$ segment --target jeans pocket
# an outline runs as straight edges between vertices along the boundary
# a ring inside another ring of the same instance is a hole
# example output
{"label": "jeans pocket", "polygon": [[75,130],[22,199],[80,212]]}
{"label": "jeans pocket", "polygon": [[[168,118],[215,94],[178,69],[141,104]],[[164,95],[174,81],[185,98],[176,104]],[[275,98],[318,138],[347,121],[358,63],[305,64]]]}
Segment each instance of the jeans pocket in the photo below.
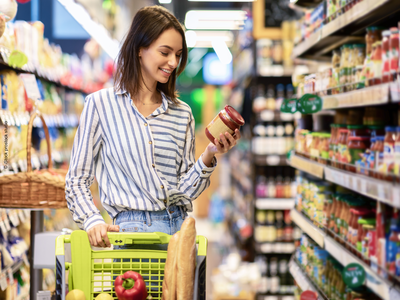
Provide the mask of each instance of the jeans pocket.
{"label": "jeans pocket", "polygon": [[123,222],[119,224],[120,230],[120,232],[146,232],[147,230],[147,225],[145,225],[143,221],[132,221],[128,222]]}

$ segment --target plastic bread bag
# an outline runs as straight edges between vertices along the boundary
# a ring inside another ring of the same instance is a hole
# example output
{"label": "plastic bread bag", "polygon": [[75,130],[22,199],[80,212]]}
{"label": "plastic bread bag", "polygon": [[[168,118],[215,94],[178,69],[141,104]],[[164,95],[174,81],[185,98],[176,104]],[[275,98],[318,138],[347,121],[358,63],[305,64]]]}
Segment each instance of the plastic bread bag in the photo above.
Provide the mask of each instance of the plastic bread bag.
{"label": "plastic bread bag", "polygon": [[177,264],[177,300],[184,300],[193,299],[194,287],[195,276],[196,262],[196,236],[195,219],[191,217],[186,218],[181,227],[176,256]]}

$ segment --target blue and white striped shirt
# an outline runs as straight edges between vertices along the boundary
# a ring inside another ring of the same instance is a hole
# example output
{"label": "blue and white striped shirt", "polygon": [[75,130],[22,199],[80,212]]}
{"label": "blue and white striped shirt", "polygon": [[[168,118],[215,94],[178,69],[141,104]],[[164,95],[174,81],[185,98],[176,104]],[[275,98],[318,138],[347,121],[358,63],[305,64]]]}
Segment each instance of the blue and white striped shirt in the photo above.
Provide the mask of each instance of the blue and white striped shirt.
{"label": "blue and white striped shirt", "polygon": [[163,210],[172,205],[183,205],[189,211],[193,211],[192,202],[210,185],[210,177],[216,166],[207,167],[200,158],[195,162],[195,122],[190,107],[180,100],[180,105],[175,105],[162,93],[162,105],[146,118],[139,112],[127,92],[123,91],[116,92],[110,87],[87,96],[73,145],[69,171],[66,177],[66,199],[74,220],[80,228],[87,230],[96,225],[105,222],[93,202],[90,189],[95,177],[98,182],[100,198],[104,208],[113,219],[120,211],[133,210],[141,210],[154,211]]}

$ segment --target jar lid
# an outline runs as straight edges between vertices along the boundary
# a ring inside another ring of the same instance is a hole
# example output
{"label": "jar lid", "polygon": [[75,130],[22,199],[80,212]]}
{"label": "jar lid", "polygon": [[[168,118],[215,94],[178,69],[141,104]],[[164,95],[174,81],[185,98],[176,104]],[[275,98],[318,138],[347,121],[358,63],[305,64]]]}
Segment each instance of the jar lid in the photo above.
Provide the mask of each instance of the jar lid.
{"label": "jar lid", "polygon": [[384,27],[378,26],[370,26],[372,27],[367,27],[367,31],[373,31],[386,29]]}
{"label": "jar lid", "polygon": [[347,128],[347,125],[345,124],[336,124],[337,128]]}
{"label": "jar lid", "polygon": [[353,47],[356,48],[364,48],[367,46],[364,44],[353,44]]}
{"label": "jar lid", "polygon": [[386,126],[385,129],[386,132],[395,132],[396,131],[396,127],[390,126]]}
{"label": "jar lid", "polygon": [[390,36],[391,35],[391,31],[390,30],[386,30],[382,32],[382,36]]}
{"label": "jar lid", "polygon": [[383,142],[385,138],[384,136],[379,136],[375,137],[376,139],[376,141],[382,141]]}
{"label": "jar lid", "polygon": [[224,108],[227,113],[232,119],[236,124],[241,126],[245,124],[245,122],[242,116],[232,107],[228,105],[226,105],[225,108]]}
{"label": "jar lid", "polygon": [[374,137],[372,138],[371,139],[371,143],[375,143],[376,142],[376,138]]}
{"label": "jar lid", "polygon": [[351,136],[347,139],[350,141],[369,141],[370,139],[370,137],[360,136]]}
{"label": "jar lid", "polygon": [[390,32],[393,33],[398,33],[399,31],[400,30],[396,27],[392,27],[391,29],[390,27]]}
{"label": "jar lid", "polygon": [[339,133],[348,133],[348,129],[343,128],[339,130]]}
{"label": "jar lid", "polygon": [[367,127],[363,125],[348,125],[347,128],[350,129],[364,129]]}
{"label": "jar lid", "polygon": [[370,125],[366,127],[369,129],[374,130],[384,129],[386,127],[383,125]]}

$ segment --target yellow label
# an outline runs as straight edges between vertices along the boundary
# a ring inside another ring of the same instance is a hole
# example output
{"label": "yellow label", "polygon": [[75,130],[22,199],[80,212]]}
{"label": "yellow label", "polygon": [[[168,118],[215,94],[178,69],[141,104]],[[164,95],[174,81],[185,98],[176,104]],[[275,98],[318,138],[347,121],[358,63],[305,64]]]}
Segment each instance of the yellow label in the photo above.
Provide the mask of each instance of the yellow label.
{"label": "yellow label", "polygon": [[218,114],[209,125],[207,128],[212,136],[220,141],[220,133],[224,134],[226,132],[232,134],[235,132],[225,125],[225,124],[220,118]]}

